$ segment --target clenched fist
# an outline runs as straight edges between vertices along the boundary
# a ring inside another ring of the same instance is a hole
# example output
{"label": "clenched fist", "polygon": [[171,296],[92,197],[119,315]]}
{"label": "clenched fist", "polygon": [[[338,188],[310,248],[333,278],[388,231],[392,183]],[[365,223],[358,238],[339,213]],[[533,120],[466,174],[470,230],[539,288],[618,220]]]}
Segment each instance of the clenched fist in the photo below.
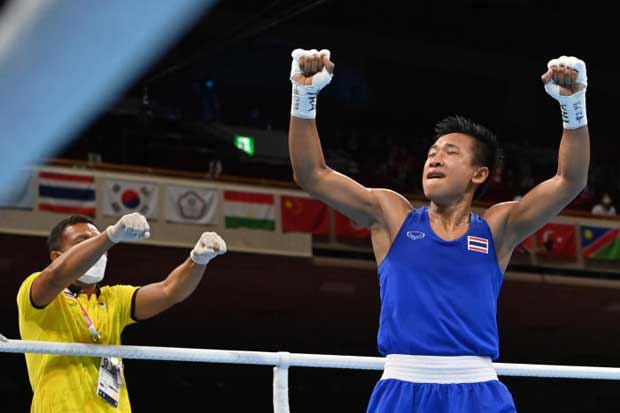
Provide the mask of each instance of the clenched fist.
{"label": "clenched fist", "polygon": [[563,56],[557,59],[554,59],[548,62],[548,71],[541,77],[549,94],[554,97],[558,95],[561,96],[570,96],[586,88],[587,82],[586,65],[582,60],[572,57]]}
{"label": "clenched fist", "polygon": [[227,252],[227,247],[225,242],[216,232],[206,232],[203,233],[190,254],[191,259],[197,264],[201,265],[205,265],[212,259]]}
{"label": "clenched fist", "polygon": [[561,56],[560,58],[551,60],[547,63],[548,70],[542,77],[546,92],[560,103],[563,121],[565,129],[576,129],[587,125],[586,106],[585,95],[588,83],[585,62],[575,57]]}
{"label": "clenched fist", "polygon": [[331,54],[329,50],[324,49],[319,52],[314,49],[309,51],[301,49],[297,49],[292,52],[293,60],[290,79],[299,85],[310,86],[321,85],[320,89],[331,81],[335,65],[330,59]]}
{"label": "clenched fist", "polygon": [[150,237],[150,227],[145,217],[138,213],[135,212],[122,216],[116,224],[108,227],[106,231],[109,238],[112,242],[116,243],[125,241],[129,241],[147,239]]}
{"label": "clenched fist", "polygon": [[319,52],[314,49],[310,50],[296,49],[292,52],[292,61],[290,79],[293,85],[291,115],[298,118],[305,119],[314,119],[316,116],[316,104],[319,91],[332,81],[334,66],[330,59],[330,51],[324,49]]}

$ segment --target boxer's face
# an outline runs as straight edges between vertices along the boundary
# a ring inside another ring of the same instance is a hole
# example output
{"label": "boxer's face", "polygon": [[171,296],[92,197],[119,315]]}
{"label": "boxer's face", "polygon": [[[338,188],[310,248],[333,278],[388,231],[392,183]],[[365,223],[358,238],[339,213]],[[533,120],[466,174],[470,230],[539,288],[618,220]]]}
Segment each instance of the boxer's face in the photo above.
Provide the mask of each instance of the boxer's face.
{"label": "boxer's face", "polygon": [[423,172],[423,187],[425,196],[430,200],[442,203],[448,203],[459,199],[469,192],[473,195],[475,188],[488,177],[488,168],[474,165],[476,140],[468,135],[457,133],[452,133],[440,137],[429,149]]}

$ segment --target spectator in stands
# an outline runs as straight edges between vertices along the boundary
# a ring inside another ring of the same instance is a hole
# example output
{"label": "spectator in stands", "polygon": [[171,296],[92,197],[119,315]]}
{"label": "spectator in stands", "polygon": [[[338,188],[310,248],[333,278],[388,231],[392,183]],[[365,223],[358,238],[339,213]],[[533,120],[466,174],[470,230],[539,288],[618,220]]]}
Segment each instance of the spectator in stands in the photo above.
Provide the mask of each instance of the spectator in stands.
{"label": "spectator in stands", "polygon": [[586,211],[590,211],[594,204],[595,193],[592,188],[588,183],[586,186],[580,193],[575,200],[568,205],[567,209],[574,209]]}
{"label": "spectator in stands", "polygon": [[514,197],[514,193],[512,189],[508,186],[509,184],[506,177],[506,171],[504,165],[500,164],[496,166],[491,177],[488,188],[487,198],[496,201],[506,201],[511,199]]}
{"label": "spectator in stands", "polygon": [[520,158],[519,171],[520,178],[519,185],[519,193],[525,193],[535,186],[535,181],[533,177],[531,164],[529,160],[525,158]]}
{"label": "spectator in stands", "polygon": [[268,130],[272,130],[272,124],[271,120],[265,117],[264,114],[259,105],[254,105],[249,111],[247,117],[247,125],[252,127],[257,128]]}
{"label": "spectator in stands", "polygon": [[405,146],[399,142],[393,145],[387,162],[388,172],[388,176],[391,181],[391,184],[397,189],[401,190],[407,187],[408,179],[411,176],[413,163],[410,154]]}
{"label": "spectator in stands", "polygon": [[595,204],[591,212],[593,215],[616,215],[616,210],[613,204],[611,197],[608,193],[604,193],[601,198],[599,203]]}
{"label": "spectator in stands", "polygon": [[[47,241],[52,263],[42,271],[30,275],[21,285],[17,297],[20,333],[23,340],[92,343],[119,345],[124,327],[137,321],[151,318],[187,298],[200,283],[207,264],[213,258],[226,252],[226,243],[216,233],[203,233],[188,258],[162,281],[141,287],[125,285],[101,286],[107,260],[107,251],[119,242],[144,239],[150,236],[148,223],[142,215],[133,213],[124,216],[114,225],[101,232],[90,218],[82,216],[72,216],[58,223],[52,230]],[[79,357],[42,354],[26,354],[26,361],[33,394],[31,412],[130,412],[130,407],[126,386],[122,378],[122,361],[113,357],[106,363],[93,357]],[[99,384],[105,365],[115,369],[113,375],[119,378],[113,391]]]}
{"label": "spectator in stands", "polygon": [[219,121],[221,118],[221,106],[216,90],[215,83],[212,79],[207,79],[200,85],[201,107],[201,118],[206,124],[214,121]]}
{"label": "spectator in stands", "polygon": [[209,161],[209,169],[208,174],[209,178],[215,179],[219,178],[223,170],[223,165],[221,160],[217,159],[213,159]]}

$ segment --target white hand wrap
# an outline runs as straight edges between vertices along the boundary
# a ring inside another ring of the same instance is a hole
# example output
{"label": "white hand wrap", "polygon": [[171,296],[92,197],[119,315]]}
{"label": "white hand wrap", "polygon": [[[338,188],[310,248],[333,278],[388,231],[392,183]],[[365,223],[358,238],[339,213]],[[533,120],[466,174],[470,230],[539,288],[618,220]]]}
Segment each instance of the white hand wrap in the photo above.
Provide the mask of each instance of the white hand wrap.
{"label": "white hand wrap", "polygon": [[569,68],[578,72],[576,83],[582,84],[585,88],[569,96],[564,96],[560,95],[560,86],[551,79],[545,85],[546,92],[560,103],[562,114],[564,129],[576,129],[587,125],[586,104],[587,75],[585,63],[581,60],[574,57],[561,56],[559,59],[553,59],[548,62],[548,69],[554,66]]}
{"label": "white hand wrap", "polygon": [[107,228],[107,234],[110,240],[115,243],[127,241],[146,239],[150,237],[150,227],[145,217],[136,212],[122,216],[116,224]]}
{"label": "white hand wrap", "polygon": [[202,265],[206,265],[210,260],[219,255],[221,255],[227,252],[227,247],[225,241],[216,233],[210,232],[203,233],[190,254],[191,259],[197,264]]}
{"label": "white hand wrap", "polygon": [[292,92],[292,98],[291,115],[303,119],[312,119],[316,118],[316,102],[319,91],[324,87],[331,82],[333,75],[327,72],[326,68],[312,76],[312,85],[304,85],[293,80],[294,75],[300,74],[304,75],[299,65],[299,58],[303,56],[311,56],[319,54],[325,54],[329,60],[331,51],[324,49],[319,52],[315,49],[310,50],[296,49],[292,52],[292,63],[290,79],[293,85]]}

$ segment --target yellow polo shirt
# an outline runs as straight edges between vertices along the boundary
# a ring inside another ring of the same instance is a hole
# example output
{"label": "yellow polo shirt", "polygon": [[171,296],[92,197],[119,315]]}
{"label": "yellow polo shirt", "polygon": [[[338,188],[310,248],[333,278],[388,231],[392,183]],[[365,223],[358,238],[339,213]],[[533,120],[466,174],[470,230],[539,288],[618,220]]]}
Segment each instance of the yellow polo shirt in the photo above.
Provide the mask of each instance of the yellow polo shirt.
{"label": "yellow polo shirt", "polygon": [[[125,381],[123,377],[118,409],[113,407],[96,394],[98,381],[100,358],[38,354],[25,354],[30,382],[34,393],[30,413],[71,413],[75,412],[92,413],[125,413],[131,410]],[[63,342],[93,343],[79,306],[74,298],[61,293],[48,305],[40,310],[31,304],[30,293],[32,283],[40,273],[33,273],[22,284],[17,295],[20,335],[25,340]],[[131,317],[132,298],[139,287],[124,285],[101,287],[99,296],[93,295],[79,294],[78,299],[88,314],[102,338],[97,344],[114,345],[121,345],[121,333],[126,326],[134,322]]]}

